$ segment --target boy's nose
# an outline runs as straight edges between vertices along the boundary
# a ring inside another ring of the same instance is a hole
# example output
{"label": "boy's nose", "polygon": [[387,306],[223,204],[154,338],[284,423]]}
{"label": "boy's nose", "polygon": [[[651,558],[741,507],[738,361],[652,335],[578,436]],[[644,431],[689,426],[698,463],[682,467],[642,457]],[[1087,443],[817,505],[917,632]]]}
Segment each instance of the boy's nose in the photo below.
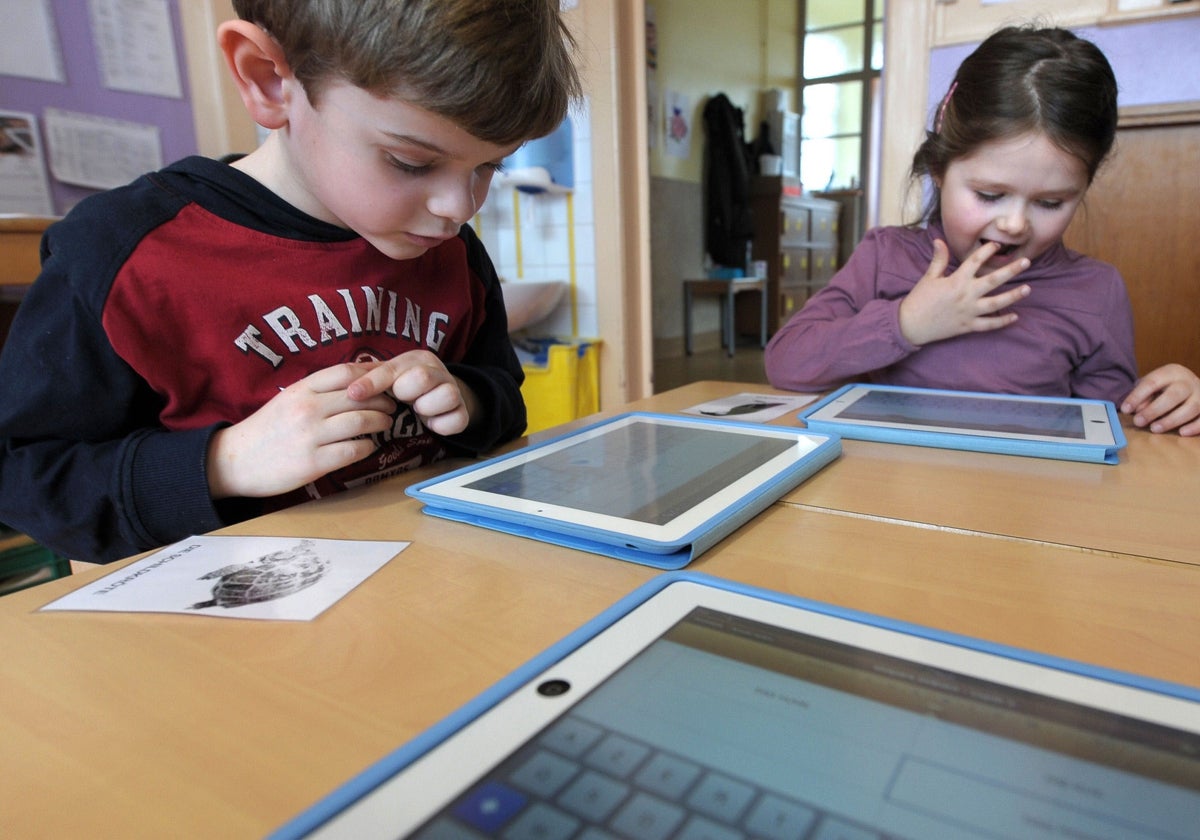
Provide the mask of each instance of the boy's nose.
{"label": "boy's nose", "polygon": [[428,206],[430,211],[438,217],[448,219],[459,225],[467,223],[474,216],[478,208],[476,202],[474,182],[457,182],[443,185],[430,195]]}

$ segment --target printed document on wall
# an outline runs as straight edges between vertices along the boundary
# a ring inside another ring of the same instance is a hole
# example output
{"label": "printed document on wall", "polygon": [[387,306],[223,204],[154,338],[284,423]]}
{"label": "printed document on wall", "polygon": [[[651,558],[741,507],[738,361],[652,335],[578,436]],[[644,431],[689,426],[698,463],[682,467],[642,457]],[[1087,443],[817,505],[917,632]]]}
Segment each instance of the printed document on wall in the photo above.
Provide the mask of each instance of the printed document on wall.
{"label": "printed document on wall", "polygon": [[0,110],[0,214],[53,215],[53,205],[35,116],[30,113]]}
{"label": "printed document on wall", "polygon": [[66,82],[61,52],[50,0],[5,0],[3,11],[3,47],[0,51],[0,74],[61,83]]}
{"label": "printed document on wall", "polygon": [[179,98],[183,97],[173,29],[167,0],[90,0],[88,5],[101,81],[109,89]]}
{"label": "printed document on wall", "polygon": [[109,189],[126,184],[145,173],[163,167],[159,127],[100,116],[47,108],[45,114],[48,153],[51,173],[59,181],[97,189]]}

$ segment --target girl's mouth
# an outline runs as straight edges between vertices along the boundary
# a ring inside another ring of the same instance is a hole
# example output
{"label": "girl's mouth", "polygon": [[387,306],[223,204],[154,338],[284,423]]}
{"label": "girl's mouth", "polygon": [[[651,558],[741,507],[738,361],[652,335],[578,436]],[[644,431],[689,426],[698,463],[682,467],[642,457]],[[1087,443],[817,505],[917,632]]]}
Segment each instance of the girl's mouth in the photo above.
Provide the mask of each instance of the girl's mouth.
{"label": "girl's mouth", "polygon": [[990,242],[994,242],[1000,246],[996,252],[996,256],[1007,256],[1013,253],[1019,246],[1014,243],[1003,244],[995,240],[981,239],[981,244],[986,244]]}

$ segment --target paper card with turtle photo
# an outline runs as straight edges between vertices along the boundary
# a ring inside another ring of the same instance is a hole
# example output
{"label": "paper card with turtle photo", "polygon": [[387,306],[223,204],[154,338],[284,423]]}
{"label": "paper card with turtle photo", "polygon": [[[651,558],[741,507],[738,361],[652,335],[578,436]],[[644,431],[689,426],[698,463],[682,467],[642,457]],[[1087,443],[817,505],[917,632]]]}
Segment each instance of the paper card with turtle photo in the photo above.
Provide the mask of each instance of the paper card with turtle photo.
{"label": "paper card with turtle photo", "polygon": [[95,581],[47,605],[41,610],[177,613],[239,618],[311,621],[408,546],[408,542],[343,540],[291,537],[197,536],[178,542]]}
{"label": "paper card with turtle photo", "polygon": [[769,394],[744,392],[732,396],[719,398],[683,409],[683,413],[756,423],[764,423],[799,409],[818,398],[819,394]]}

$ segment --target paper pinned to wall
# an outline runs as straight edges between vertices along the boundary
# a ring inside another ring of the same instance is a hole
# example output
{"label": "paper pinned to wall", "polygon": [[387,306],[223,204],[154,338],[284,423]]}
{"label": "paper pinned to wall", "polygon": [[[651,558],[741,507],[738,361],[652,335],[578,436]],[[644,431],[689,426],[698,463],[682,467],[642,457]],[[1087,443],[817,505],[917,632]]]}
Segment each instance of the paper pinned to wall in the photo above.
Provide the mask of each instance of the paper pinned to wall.
{"label": "paper pinned to wall", "polygon": [[45,120],[50,169],[54,177],[60,181],[98,189],[108,189],[126,184],[142,174],[159,169],[163,166],[159,128],[155,126],[51,108],[45,110]]}
{"label": "paper pinned to wall", "polygon": [[34,114],[12,111],[0,111],[0,214],[53,215],[53,204]]}
{"label": "paper pinned to wall", "polygon": [[674,90],[667,90],[665,94],[664,125],[664,153],[669,156],[684,159],[690,157],[692,127],[692,105],[690,96]]}
{"label": "paper pinned to wall", "polygon": [[102,85],[110,89],[178,98],[183,98],[169,8],[166,0],[90,0],[88,5]]}
{"label": "paper pinned to wall", "polygon": [[56,26],[49,0],[6,0],[4,8],[4,45],[0,52],[0,74],[62,83],[66,80]]}

